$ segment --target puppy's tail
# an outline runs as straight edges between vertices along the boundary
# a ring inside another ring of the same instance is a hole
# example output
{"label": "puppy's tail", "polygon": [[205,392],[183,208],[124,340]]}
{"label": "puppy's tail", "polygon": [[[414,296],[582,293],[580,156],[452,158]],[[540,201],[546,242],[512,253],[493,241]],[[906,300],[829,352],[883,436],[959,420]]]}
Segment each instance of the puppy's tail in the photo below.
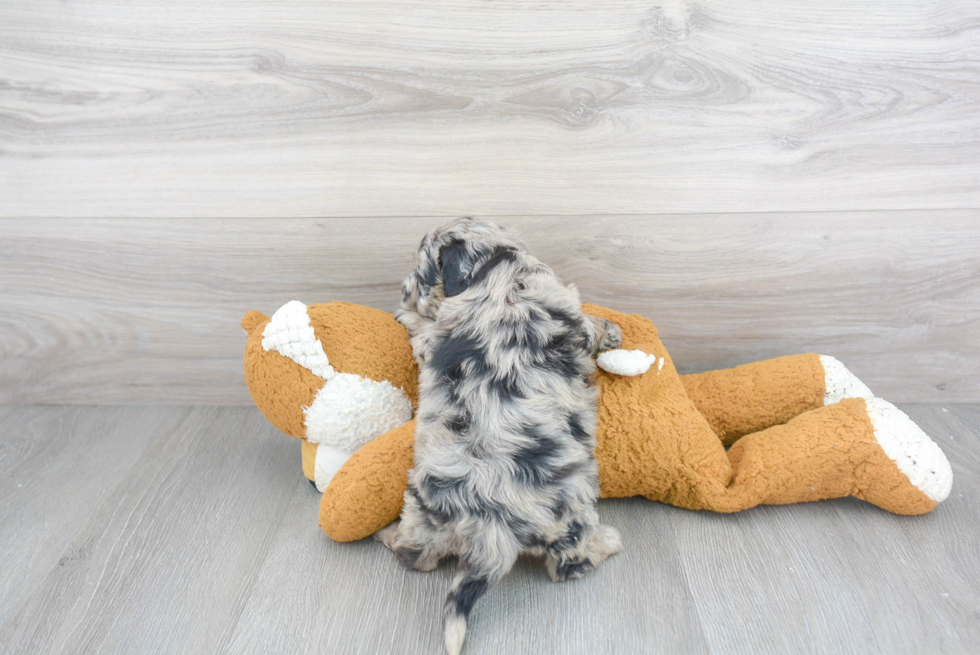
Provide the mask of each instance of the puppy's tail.
{"label": "puppy's tail", "polygon": [[468,616],[475,602],[486,592],[489,582],[488,576],[473,573],[470,567],[461,561],[444,607],[444,625],[445,645],[448,655],[459,655],[465,638]]}

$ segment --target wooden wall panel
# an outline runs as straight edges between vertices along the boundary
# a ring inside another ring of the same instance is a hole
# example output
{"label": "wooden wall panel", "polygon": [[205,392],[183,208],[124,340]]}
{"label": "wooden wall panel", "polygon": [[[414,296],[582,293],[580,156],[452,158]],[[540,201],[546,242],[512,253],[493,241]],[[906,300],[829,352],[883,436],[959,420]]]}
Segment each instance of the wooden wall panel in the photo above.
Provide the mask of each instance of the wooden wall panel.
{"label": "wooden wall panel", "polygon": [[[879,395],[897,402],[980,402],[980,210],[840,213],[497,218],[522,232],[530,250],[582,290],[583,298],[647,316],[657,324],[681,371],[692,372],[791,353],[814,351],[838,356]],[[0,403],[112,404],[119,403],[249,404],[241,373],[241,357],[245,339],[238,321],[249,308],[270,313],[291,298],[310,303],[341,299],[392,310],[397,306],[399,281],[411,269],[413,252],[422,234],[445,218],[216,220],[0,219]]]}
{"label": "wooden wall panel", "polygon": [[979,207],[980,198],[980,44],[974,0],[867,2],[863,1],[587,0],[526,2],[469,0],[332,2],[247,0],[174,0],[163,3],[34,1],[0,3],[0,216],[183,217],[308,217],[692,213]]}

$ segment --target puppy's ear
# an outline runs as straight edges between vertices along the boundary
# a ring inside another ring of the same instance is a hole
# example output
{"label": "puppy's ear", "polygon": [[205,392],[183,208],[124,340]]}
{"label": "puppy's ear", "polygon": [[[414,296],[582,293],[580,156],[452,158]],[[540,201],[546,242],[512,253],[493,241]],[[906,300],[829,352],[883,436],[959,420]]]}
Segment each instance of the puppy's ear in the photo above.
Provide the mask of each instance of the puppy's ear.
{"label": "puppy's ear", "polygon": [[446,298],[455,296],[466,290],[470,284],[469,277],[472,270],[474,256],[469,251],[464,241],[455,240],[441,249],[439,256],[444,295]]}

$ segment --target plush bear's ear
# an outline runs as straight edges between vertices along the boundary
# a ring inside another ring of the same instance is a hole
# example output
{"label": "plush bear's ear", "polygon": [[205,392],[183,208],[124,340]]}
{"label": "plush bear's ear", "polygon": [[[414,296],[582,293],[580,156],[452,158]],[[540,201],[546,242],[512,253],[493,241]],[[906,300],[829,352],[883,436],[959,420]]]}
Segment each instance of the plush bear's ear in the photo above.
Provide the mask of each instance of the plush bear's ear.
{"label": "plush bear's ear", "polygon": [[440,250],[439,261],[442,277],[444,296],[448,298],[458,295],[467,289],[470,283],[469,278],[474,264],[475,254],[470,252],[463,240],[454,239],[451,243],[445,246]]}

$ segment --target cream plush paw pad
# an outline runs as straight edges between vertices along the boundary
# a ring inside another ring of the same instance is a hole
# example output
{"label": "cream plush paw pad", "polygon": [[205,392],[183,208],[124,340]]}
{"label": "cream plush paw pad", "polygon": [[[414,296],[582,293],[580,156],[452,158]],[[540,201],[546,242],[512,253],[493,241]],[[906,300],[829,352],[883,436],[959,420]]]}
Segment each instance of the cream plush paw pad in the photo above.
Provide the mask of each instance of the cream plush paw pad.
{"label": "cream plush paw pad", "polygon": [[883,399],[873,397],[865,400],[866,408],[874,430],[875,439],[887,455],[916,488],[938,504],[946,499],[951,491],[953,477],[949,462],[940,448],[928,435],[902,411]]}
{"label": "cream plush paw pad", "polygon": [[820,354],[820,360],[825,372],[825,391],[824,405],[834,404],[845,398],[858,398],[871,399],[874,395],[866,385],[850,371],[840,361],[833,357]]}
{"label": "cream plush paw pad", "polygon": [[[654,363],[658,361],[656,355],[646,353],[641,350],[634,350],[616,349],[603,352],[597,358],[597,365],[602,369],[612,374],[624,376],[636,376],[647,372]],[[658,366],[658,371],[663,368],[664,359],[660,358]]]}

